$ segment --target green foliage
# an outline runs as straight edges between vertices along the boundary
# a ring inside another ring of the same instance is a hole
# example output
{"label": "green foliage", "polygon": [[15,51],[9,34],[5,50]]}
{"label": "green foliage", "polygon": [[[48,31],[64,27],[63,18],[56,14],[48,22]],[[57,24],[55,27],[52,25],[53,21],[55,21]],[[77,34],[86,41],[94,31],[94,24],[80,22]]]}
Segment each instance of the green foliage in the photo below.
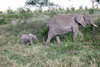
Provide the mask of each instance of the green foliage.
{"label": "green foliage", "polygon": [[1,20],[0,18],[0,25],[4,24],[8,24],[7,23],[3,17]]}
{"label": "green foliage", "polygon": [[86,5],[85,10],[88,10],[88,7]]}
{"label": "green foliage", "polygon": [[89,14],[94,14],[94,9],[89,9]]}
{"label": "green foliage", "polygon": [[56,43],[49,45],[51,46],[45,47],[45,46],[38,43],[39,44],[31,45],[32,46],[22,45],[16,44],[12,45],[10,44],[6,46],[2,46],[2,50],[0,52],[1,56],[0,57],[4,62],[1,62],[0,66],[5,66],[5,67],[9,66],[11,67],[12,65],[20,67],[20,66],[24,67],[23,66],[35,67],[44,66],[42,67],[47,66],[58,67],[58,66],[62,67],[60,66],[64,66],[66,65],[68,67],[73,66],[71,67],[75,66],[78,67],[76,66],[83,67],[81,66],[87,67],[92,66],[96,67],[100,66],[100,58],[99,60],[100,56],[99,57],[100,53],[99,50],[100,52],[99,46],[97,49],[97,47],[92,45],[92,43],[87,42],[89,43],[84,42],[78,43],[78,42],[76,43],[68,42],[64,42],[60,45],[54,44]]}
{"label": "green foliage", "polygon": [[95,0],[99,3],[100,1],[100,0]]}
{"label": "green foliage", "polygon": [[[88,13],[88,11],[84,10],[81,12],[79,11],[81,10],[76,10],[73,12],[71,12],[69,9],[68,12],[67,12],[62,9],[61,8],[62,12],[59,11],[61,10],[56,9],[58,10],[47,11],[49,12],[35,13],[27,13],[27,11],[25,11],[25,13],[28,17],[23,22],[23,19],[19,19],[24,16],[21,14],[5,14],[7,15],[1,14],[0,17],[3,20],[0,20],[4,23],[6,20],[7,24],[8,25],[1,25],[0,28],[0,66],[3,67],[14,67],[12,66],[19,67],[89,67],[93,66],[96,67],[100,67],[100,41],[98,40],[97,39],[94,43],[91,38],[92,38],[92,34],[91,27],[87,27],[87,28],[80,27],[80,31],[84,34],[84,38],[80,38],[82,37],[78,36],[78,41],[76,42],[72,42],[72,33],[68,33],[64,35],[60,36],[62,42],[63,43],[59,45],[55,42],[55,38],[53,38],[50,45],[48,46],[46,46],[43,44],[47,38],[48,30],[48,29],[46,26],[47,23],[49,18],[50,17],[56,14],[70,13]],[[38,42],[31,45],[25,44],[27,45],[21,44],[19,43],[20,39],[19,38],[20,33],[32,33],[36,35],[38,39]],[[13,19],[11,18],[15,18],[15,20],[17,23],[14,25],[10,23],[8,23]],[[100,26],[99,23],[99,18],[97,18],[96,22],[98,22],[98,26]],[[96,10],[94,10],[98,12],[100,11]],[[16,20],[17,18],[18,20],[17,22]],[[55,11],[55,13],[52,12]],[[99,32],[99,27],[98,30]],[[9,21],[8,20],[9,18]]]}
{"label": "green foliage", "polygon": [[32,13],[28,13],[26,10],[25,14],[1,14],[0,17],[0,24],[8,24],[12,22],[12,20],[17,19],[22,19],[26,20],[31,17],[32,17]]}
{"label": "green foliage", "polygon": [[17,18],[15,19],[20,18],[21,15],[15,14],[6,14],[8,15],[1,14],[0,17],[1,17],[0,20],[0,24],[8,24],[13,20],[11,19]]}
{"label": "green foliage", "polygon": [[[51,17],[52,17],[57,14],[59,13],[55,10],[57,9],[51,9],[53,10],[49,10],[45,12],[45,14],[50,16]],[[48,13],[48,11],[49,11],[49,12]]]}
{"label": "green foliage", "polygon": [[27,9],[21,8],[18,8],[17,10],[19,16],[20,14],[20,18],[25,19],[32,17],[33,14],[32,13],[30,9],[26,8]]}
{"label": "green foliage", "polygon": [[79,10],[83,10],[83,7],[81,6],[80,5]]}
{"label": "green foliage", "polygon": [[14,13],[8,6],[7,13],[8,14],[14,14]]}
{"label": "green foliage", "polygon": [[17,11],[18,13],[23,15],[24,13],[25,15],[25,12],[24,8],[18,8]]}
{"label": "green foliage", "polygon": [[39,7],[40,12],[42,12],[43,7],[46,6],[53,6],[54,4],[50,2],[48,1],[50,0],[27,0],[26,3],[27,5],[31,5],[34,6]]}
{"label": "green foliage", "polygon": [[71,7],[71,9],[74,13],[75,10],[75,7]]}

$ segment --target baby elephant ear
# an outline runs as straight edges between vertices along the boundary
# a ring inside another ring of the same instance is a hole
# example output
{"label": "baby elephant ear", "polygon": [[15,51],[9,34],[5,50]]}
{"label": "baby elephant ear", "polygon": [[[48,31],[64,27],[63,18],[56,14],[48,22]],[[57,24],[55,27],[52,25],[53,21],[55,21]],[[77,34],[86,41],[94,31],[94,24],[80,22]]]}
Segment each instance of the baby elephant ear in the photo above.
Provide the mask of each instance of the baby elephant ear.
{"label": "baby elephant ear", "polygon": [[76,23],[77,23],[81,24],[83,27],[86,27],[86,22],[85,24],[83,15],[75,15],[75,19]]}

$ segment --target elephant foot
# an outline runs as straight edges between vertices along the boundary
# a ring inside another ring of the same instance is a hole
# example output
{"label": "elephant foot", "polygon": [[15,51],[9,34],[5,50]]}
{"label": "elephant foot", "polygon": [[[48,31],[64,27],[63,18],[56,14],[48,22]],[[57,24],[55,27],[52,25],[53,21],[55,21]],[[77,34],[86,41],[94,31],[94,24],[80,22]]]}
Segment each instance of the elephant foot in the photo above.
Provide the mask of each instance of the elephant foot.
{"label": "elephant foot", "polygon": [[43,43],[47,46],[51,43]]}

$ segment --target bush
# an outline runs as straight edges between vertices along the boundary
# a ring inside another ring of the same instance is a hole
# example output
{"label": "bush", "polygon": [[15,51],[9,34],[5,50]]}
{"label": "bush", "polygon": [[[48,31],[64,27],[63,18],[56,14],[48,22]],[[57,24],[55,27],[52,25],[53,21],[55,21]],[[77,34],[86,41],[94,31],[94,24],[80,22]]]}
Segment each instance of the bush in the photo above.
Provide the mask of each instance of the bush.
{"label": "bush", "polygon": [[7,24],[6,20],[3,18],[1,19],[0,20],[0,25],[5,24]]}

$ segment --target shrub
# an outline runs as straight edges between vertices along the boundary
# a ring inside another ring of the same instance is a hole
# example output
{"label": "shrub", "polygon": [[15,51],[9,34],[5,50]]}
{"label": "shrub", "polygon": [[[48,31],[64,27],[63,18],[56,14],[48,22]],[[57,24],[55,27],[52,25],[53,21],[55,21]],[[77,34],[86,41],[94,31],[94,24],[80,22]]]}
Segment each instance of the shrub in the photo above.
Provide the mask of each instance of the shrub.
{"label": "shrub", "polygon": [[6,20],[3,18],[1,19],[0,20],[0,25],[5,24],[7,24]]}

